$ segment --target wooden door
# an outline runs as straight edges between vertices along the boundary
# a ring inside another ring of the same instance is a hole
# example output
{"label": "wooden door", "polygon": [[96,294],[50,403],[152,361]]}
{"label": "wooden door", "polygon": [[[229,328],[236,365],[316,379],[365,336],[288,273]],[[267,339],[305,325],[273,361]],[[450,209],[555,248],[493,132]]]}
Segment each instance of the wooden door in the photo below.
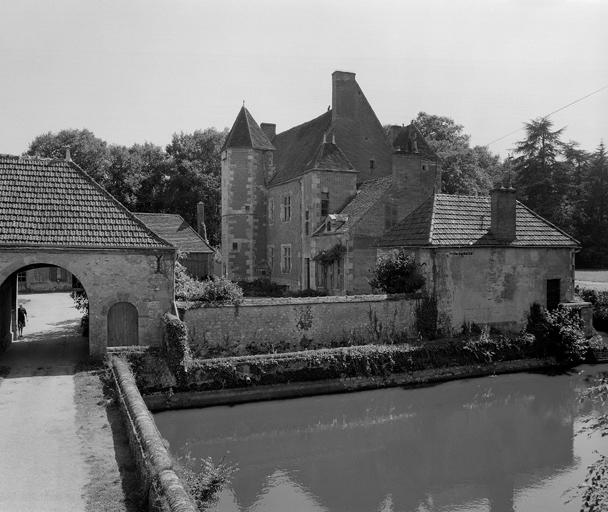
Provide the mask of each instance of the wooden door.
{"label": "wooden door", "polygon": [[133,304],[126,302],[120,302],[113,305],[108,312],[108,347],[138,345],[138,315],[137,310]]}

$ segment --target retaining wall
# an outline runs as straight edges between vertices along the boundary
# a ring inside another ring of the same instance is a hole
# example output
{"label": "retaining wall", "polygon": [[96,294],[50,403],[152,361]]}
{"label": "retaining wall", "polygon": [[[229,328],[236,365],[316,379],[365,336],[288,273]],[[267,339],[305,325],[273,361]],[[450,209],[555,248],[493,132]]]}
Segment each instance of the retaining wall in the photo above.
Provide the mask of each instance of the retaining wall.
{"label": "retaining wall", "polygon": [[152,512],[198,512],[198,509],[189,496],[175,472],[171,458],[167,451],[153,419],[136,385],[135,380],[127,362],[117,357],[112,357],[111,361],[122,413],[125,420],[131,451],[137,467],[141,483],[146,493],[146,505],[145,510]]}
{"label": "retaining wall", "polygon": [[400,339],[417,337],[415,312],[418,296],[359,295],[332,297],[256,299],[247,299],[238,306],[203,307],[193,308],[185,303],[178,303],[184,321],[188,327],[191,343],[212,346],[231,346],[248,353],[247,347],[256,346],[268,349],[278,345],[284,350],[296,350],[334,346],[345,340],[350,339],[359,344],[393,341],[396,337]]}

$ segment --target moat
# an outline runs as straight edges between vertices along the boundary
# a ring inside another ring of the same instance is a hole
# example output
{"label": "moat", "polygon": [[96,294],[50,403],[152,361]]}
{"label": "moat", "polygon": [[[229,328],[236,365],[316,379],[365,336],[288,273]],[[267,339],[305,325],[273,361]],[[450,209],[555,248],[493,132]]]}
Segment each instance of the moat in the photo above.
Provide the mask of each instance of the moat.
{"label": "moat", "polygon": [[314,512],[507,511],[579,511],[581,498],[577,488],[585,479],[587,467],[599,457],[596,451],[605,443],[597,432],[588,432],[589,420],[608,408],[580,400],[582,394],[608,366],[580,366],[568,374],[554,375],[524,373],[458,381],[417,389],[388,389],[214,408],[168,411],[154,415],[160,432],[169,442],[172,453],[177,456],[207,457],[239,466],[229,485],[224,489],[214,510],[219,512],[288,511]]}

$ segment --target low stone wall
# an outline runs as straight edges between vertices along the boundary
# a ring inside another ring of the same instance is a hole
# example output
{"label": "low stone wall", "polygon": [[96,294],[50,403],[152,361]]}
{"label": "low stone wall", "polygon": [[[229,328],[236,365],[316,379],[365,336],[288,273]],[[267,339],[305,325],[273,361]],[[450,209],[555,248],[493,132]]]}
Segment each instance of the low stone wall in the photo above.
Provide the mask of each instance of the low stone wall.
{"label": "low stone wall", "polygon": [[131,451],[135,461],[146,496],[146,510],[153,512],[198,512],[198,509],[184,488],[173,468],[173,464],[149,411],[140,394],[129,366],[126,362],[117,357],[112,357],[111,364],[119,397],[121,410],[125,420]]}
{"label": "low stone wall", "polygon": [[298,298],[248,299],[238,306],[199,307],[195,304],[177,303],[188,329],[191,343],[197,345],[232,347],[241,353],[264,351],[270,351],[279,345],[281,350],[297,350],[326,347],[339,345],[350,339],[350,344],[389,343],[417,337],[415,312],[418,296],[358,295],[353,296]]}
{"label": "low stone wall", "polygon": [[532,358],[481,364],[465,365],[419,370],[408,373],[391,374],[387,376],[361,377],[348,377],[309,382],[301,382],[209,391],[197,391],[179,392],[168,395],[164,393],[145,394],[144,399],[150,410],[154,412],[173,409],[205,407],[243,403],[268,400],[285,399],[336,393],[344,393],[389,387],[430,385],[436,383],[460,379],[519,372],[544,370],[559,367],[554,358]]}

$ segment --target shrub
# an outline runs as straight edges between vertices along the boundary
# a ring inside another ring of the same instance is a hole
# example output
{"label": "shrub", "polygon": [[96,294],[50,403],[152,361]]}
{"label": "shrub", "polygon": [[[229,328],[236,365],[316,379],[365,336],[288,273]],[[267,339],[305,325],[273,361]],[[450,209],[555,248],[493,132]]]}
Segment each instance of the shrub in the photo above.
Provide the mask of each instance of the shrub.
{"label": "shrub", "polygon": [[252,281],[241,281],[237,284],[242,288],[245,297],[282,297],[284,293],[285,287],[272,282],[269,278],[259,278]]}
{"label": "shrub", "polygon": [[593,327],[596,329],[604,332],[608,331],[608,292],[604,291],[599,291],[591,289],[586,289],[577,287],[576,292],[584,301],[590,302],[593,306]]}
{"label": "shrub", "polygon": [[74,307],[83,314],[80,324],[82,336],[89,336],[89,304],[88,297],[86,293],[83,289],[78,289],[71,291],[70,296],[74,302]]}
{"label": "shrub", "polygon": [[217,499],[218,494],[230,478],[234,471],[236,471],[236,467],[222,463],[215,464],[210,457],[204,458],[197,465],[192,457],[188,456],[179,461],[181,465],[178,471],[183,482],[188,492],[193,499],[198,509],[201,511],[207,510],[209,506],[214,503]]}
{"label": "shrub", "polygon": [[528,320],[527,330],[535,336],[537,349],[542,356],[554,356],[559,361],[566,364],[577,364],[585,359],[590,345],[585,338],[583,321],[577,311],[567,308],[559,307],[549,313],[538,304],[534,303],[531,308]]}
{"label": "shrub", "polygon": [[422,272],[422,266],[416,262],[415,258],[409,255],[402,249],[380,258],[372,272],[373,277],[370,281],[371,287],[376,290],[381,290],[387,293],[410,293],[421,289],[425,283],[425,278]]}
{"label": "shrub", "polygon": [[235,283],[223,277],[215,277],[201,281],[195,279],[188,275],[183,266],[177,262],[175,276],[175,295],[178,300],[193,301],[203,302],[207,305],[238,304],[242,302],[243,292],[241,288]]}
{"label": "shrub", "polygon": [[162,318],[164,326],[163,347],[163,351],[171,370],[178,381],[182,381],[185,377],[189,364],[192,359],[192,355],[189,344],[188,337],[188,330],[186,324],[177,317],[166,312]]}

